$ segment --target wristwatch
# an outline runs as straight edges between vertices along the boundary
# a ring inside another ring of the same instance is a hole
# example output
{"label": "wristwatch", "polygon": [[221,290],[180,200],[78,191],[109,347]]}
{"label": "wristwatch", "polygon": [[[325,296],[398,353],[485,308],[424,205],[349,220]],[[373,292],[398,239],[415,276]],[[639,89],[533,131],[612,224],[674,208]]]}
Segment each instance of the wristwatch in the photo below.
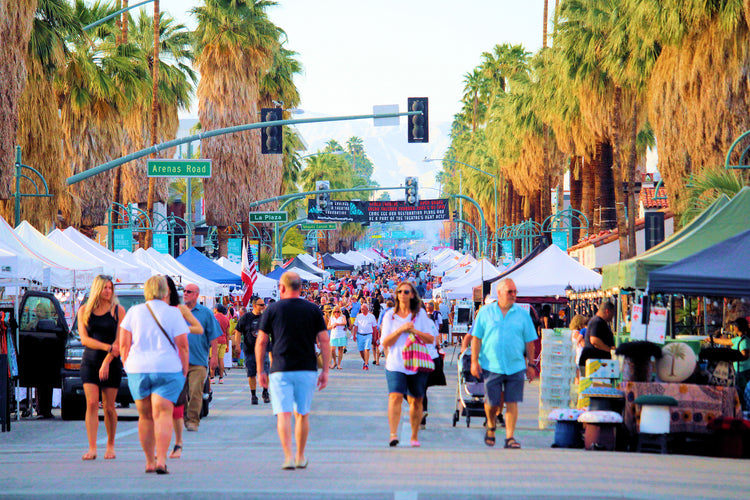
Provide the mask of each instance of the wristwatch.
{"label": "wristwatch", "polygon": [[108,354],[111,354],[113,349],[113,347],[114,346],[110,345],[108,351],[107,350]]}

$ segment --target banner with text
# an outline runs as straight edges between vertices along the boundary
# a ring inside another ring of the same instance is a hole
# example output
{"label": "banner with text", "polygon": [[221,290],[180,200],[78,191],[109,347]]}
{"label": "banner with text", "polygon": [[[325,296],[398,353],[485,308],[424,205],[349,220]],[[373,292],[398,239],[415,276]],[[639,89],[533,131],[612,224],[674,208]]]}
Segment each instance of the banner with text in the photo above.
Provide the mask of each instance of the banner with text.
{"label": "banner with text", "polygon": [[372,202],[330,200],[326,208],[321,211],[315,199],[308,199],[308,220],[320,220],[364,223],[369,222],[399,222],[422,221],[445,220],[449,219],[449,205],[447,199],[420,200],[418,206],[409,206],[403,201],[370,201]]}

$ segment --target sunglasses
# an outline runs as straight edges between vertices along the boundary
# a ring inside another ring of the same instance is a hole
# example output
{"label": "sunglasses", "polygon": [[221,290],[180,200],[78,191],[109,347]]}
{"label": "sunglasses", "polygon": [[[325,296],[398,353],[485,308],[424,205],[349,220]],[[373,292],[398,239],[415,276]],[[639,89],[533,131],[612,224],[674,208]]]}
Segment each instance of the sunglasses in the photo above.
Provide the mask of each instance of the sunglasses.
{"label": "sunglasses", "polygon": [[399,290],[395,293],[399,294],[410,295],[412,293],[411,290]]}
{"label": "sunglasses", "polygon": [[258,307],[266,307],[266,304],[264,303],[257,303],[259,304],[254,304]]}
{"label": "sunglasses", "polygon": [[109,281],[111,281],[113,280],[113,276],[101,274],[97,276],[97,278]]}
{"label": "sunglasses", "polygon": [[188,294],[197,293],[197,291],[191,290],[184,290],[183,294]]}

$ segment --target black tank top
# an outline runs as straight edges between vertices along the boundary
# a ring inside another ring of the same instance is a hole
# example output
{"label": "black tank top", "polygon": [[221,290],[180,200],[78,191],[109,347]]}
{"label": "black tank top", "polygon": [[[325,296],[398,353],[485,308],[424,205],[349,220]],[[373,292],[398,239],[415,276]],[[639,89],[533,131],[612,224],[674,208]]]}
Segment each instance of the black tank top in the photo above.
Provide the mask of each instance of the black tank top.
{"label": "black tank top", "polygon": [[[102,315],[96,315],[92,313],[89,318],[88,327],[88,333],[91,338],[107,344],[112,344],[116,338],[118,320],[108,311]],[[83,361],[101,362],[107,353],[101,350],[93,349],[86,347],[83,354]]]}

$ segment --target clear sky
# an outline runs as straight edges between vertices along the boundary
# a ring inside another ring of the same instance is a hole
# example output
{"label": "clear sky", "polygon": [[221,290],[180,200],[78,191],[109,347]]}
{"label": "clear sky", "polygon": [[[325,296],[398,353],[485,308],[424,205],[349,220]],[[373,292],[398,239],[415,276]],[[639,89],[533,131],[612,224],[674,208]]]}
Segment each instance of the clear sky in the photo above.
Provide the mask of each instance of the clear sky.
{"label": "clear sky", "polygon": [[[404,112],[408,96],[429,97],[430,129],[432,149],[425,153],[433,157],[442,156],[448,143],[446,135],[453,116],[460,108],[460,100],[463,93],[463,76],[481,63],[481,53],[503,43],[522,44],[532,53],[540,48],[542,39],[543,0],[282,0],[268,10],[270,17],[288,36],[287,48],[297,52],[304,71],[295,81],[301,94],[301,108],[306,114],[341,115],[370,114],[375,104],[398,104]],[[196,23],[189,10],[203,3],[198,0],[160,0],[161,9],[193,29]],[[413,157],[403,161],[423,165],[424,150],[413,149]],[[312,151],[317,149],[316,139],[307,139],[309,129],[300,129]],[[190,116],[196,116],[198,106],[194,106]],[[431,163],[429,169],[439,169],[439,164]],[[549,1],[550,10],[554,9],[554,0]]]}

